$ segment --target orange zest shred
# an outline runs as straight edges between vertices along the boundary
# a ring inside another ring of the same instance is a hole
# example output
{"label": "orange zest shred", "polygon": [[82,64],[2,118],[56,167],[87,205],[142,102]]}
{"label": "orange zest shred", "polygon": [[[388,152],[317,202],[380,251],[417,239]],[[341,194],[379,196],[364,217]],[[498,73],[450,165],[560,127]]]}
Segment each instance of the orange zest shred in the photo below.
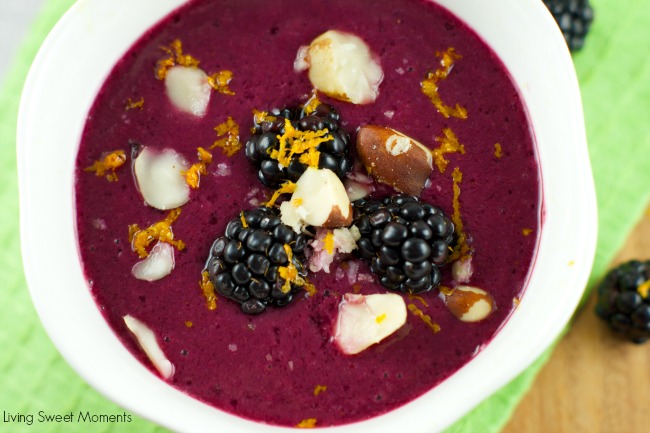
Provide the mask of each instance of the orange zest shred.
{"label": "orange zest shred", "polygon": [[201,290],[206,301],[206,306],[208,310],[214,310],[217,308],[216,299],[215,289],[213,284],[210,280],[208,271],[203,271],[201,274],[201,281],[199,282],[199,286]]}
{"label": "orange zest shred", "polygon": [[317,289],[316,288],[313,284],[306,281],[304,286],[303,287],[306,292],[311,296],[315,295],[317,293]]}
{"label": "orange zest shred", "polygon": [[235,95],[235,93],[228,87],[233,77],[233,72],[229,70],[223,70],[210,75],[207,79],[209,85],[215,90],[220,93],[228,95]]}
{"label": "orange zest shred", "polygon": [[294,155],[301,155],[299,161],[312,167],[317,168],[320,154],[316,149],[321,143],[333,140],[333,136],[329,135],[329,131],[326,129],[315,131],[301,131],[294,128],[289,120],[285,118],[285,133],[278,136],[279,142],[278,149],[271,150],[270,157],[278,161],[281,166],[288,167]]}
{"label": "orange zest shred", "polygon": [[246,221],[243,210],[240,214],[240,218],[242,225],[243,228],[247,228],[249,227],[247,222]]}
{"label": "orange zest shred", "polygon": [[167,57],[158,61],[156,67],[156,77],[160,80],[164,80],[169,69],[174,66],[177,65],[189,67],[198,67],[200,62],[190,55],[183,54],[182,43],[179,39],[175,39],[169,46],[161,46],[160,49],[169,55]]}
{"label": "orange zest shred", "polygon": [[412,300],[415,299],[422,303],[422,304],[424,307],[428,307],[428,303],[426,302],[422,296],[410,294],[407,294],[408,298]]}
{"label": "orange zest shred", "polygon": [[182,172],[185,178],[186,182],[190,187],[194,189],[198,189],[200,181],[200,176],[207,174],[206,166],[202,163],[195,163],[186,171]]}
{"label": "orange zest shred", "polygon": [[386,318],[386,313],[383,313],[375,318],[376,323],[381,324]]}
{"label": "orange zest shred", "polygon": [[407,307],[409,311],[411,311],[415,316],[419,318],[432,330],[434,334],[440,331],[440,326],[432,321],[431,317],[429,315],[425,314],[414,304],[410,303]]}
{"label": "orange zest shred", "polygon": [[459,60],[463,57],[456,53],[454,47],[449,47],[445,52],[436,52],[436,57],[440,58],[440,67],[434,71],[429,71],[426,76],[421,82],[421,90],[430,100],[434,105],[439,113],[446,118],[453,117],[463,119],[467,119],[467,110],[458,104],[453,107],[446,105],[442,100],[438,92],[440,82],[448,77],[453,67],[455,61]]}
{"label": "orange zest shred", "polygon": [[529,228],[526,228],[522,229],[522,234],[525,236],[529,236],[533,231],[533,230]]}
{"label": "orange zest shred", "polygon": [[494,148],[495,148],[494,152],[494,156],[499,159],[503,156],[503,154],[502,147],[500,143],[495,143]]}
{"label": "orange zest shred", "polygon": [[454,246],[452,254],[448,258],[449,261],[453,261],[467,256],[471,250],[467,242],[467,236],[464,230],[464,225],[461,217],[460,208],[460,203],[459,199],[461,190],[460,189],[460,184],[462,181],[462,174],[457,166],[452,173],[453,185],[453,211],[451,219],[455,226],[455,229],[458,237],[456,245]]}
{"label": "orange zest shred", "polygon": [[132,224],[128,226],[128,239],[131,244],[135,235],[140,229],[138,225],[139,224]]}
{"label": "orange zest shred", "polygon": [[648,296],[649,291],[650,293],[650,280],[648,280],[638,286],[637,291],[642,297],[642,298],[646,299]]}
{"label": "orange zest shred", "polygon": [[267,112],[254,109],[253,108],[254,122],[257,126],[258,125],[265,121],[272,122],[276,120],[276,117],[267,113]]}
{"label": "orange zest shred", "polygon": [[226,121],[218,125],[214,128],[218,137],[222,137],[215,141],[213,145],[210,148],[220,147],[225,155],[232,156],[242,148],[242,145],[239,138],[239,125],[229,116]]}
{"label": "orange zest shred", "polygon": [[308,419],[304,419],[297,424],[296,427],[299,428],[315,428],[317,423],[317,419],[315,418],[306,418]]}
{"label": "orange zest shred", "polygon": [[313,392],[314,396],[318,396],[321,392],[323,392],[327,390],[327,386],[325,385],[317,385],[314,390]]}
{"label": "orange zest shred", "polygon": [[328,231],[328,232],[323,241],[324,245],[324,249],[326,250],[329,255],[333,255],[334,251],[334,235],[332,231]]}
{"label": "orange zest shred", "polygon": [[198,146],[197,150],[198,156],[199,161],[206,164],[210,164],[212,161],[212,154],[203,148]]}
{"label": "orange zest shred", "polygon": [[198,189],[201,175],[207,175],[207,170],[206,165],[212,162],[212,155],[207,151],[200,146],[197,150],[199,162],[194,164],[186,171],[182,172],[185,177],[186,182],[190,187],[194,189]]}
{"label": "orange zest shred", "polygon": [[[109,181],[118,181],[116,170],[126,162],[126,153],[122,150],[116,150],[105,155],[101,161],[96,161],[90,166],[85,168],[84,171],[91,172],[95,172],[95,175],[99,177],[106,175],[106,179]],[[107,170],[111,173],[106,174]]]}
{"label": "orange zest shred", "polygon": [[435,140],[441,144],[438,148],[431,151],[433,157],[436,165],[441,173],[444,173],[448,165],[449,161],[444,158],[444,155],[448,153],[457,153],[464,154],[465,152],[464,145],[459,142],[458,139],[454,133],[450,128],[444,128],[442,137],[436,137]]}
{"label": "orange zest shred", "polygon": [[171,210],[165,219],[156,223],[145,229],[140,229],[137,224],[129,225],[129,238],[133,250],[137,253],[140,258],[146,258],[149,254],[147,248],[155,241],[165,242],[177,248],[179,251],[185,248],[184,242],[180,240],[174,240],[174,237],[171,225],[176,221],[181,211],[180,207]]}
{"label": "orange zest shred", "polygon": [[296,187],[296,183],[289,181],[282,184],[278,190],[276,190],[269,201],[265,203],[265,206],[272,207],[278,199],[280,195],[294,192]]}
{"label": "orange zest shred", "polygon": [[303,112],[307,115],[311,115],[315,112],[317,107],[322,103],[318,98],[316,90],[312,91],[312,95],[303,108]]}
{"label": "orange zest shred", "polygon": [[144,101],[144,97],[141,97],[138,101],[134,101],[130,98],[127,99],[127,102],[125,107],[126,111],[128,111],[136,108],[141,110],[143,109]]}
{"label": "orange zest shred", "polygon": [[441,285],[439,287],[440,294],[441,293],[445,296],[450,296],[453,292],[455,290],[447,286]]}
{"label": "orange zest shred", "polygon": [[288,244],[284,244],[284,250],[287,256],[288,260],[288,266],[279,266],[278,271],[280,278],[286,280],[280,289],[283,293],[289,293],[291,289],[291,285],[292,283],[298,286],[305,287],[306,281],[299,275],[298,271],[293,262],[293,257],[291,248]]}
{"label": "orange zest shred", "polygon": [[193,326],[193,322],[189,321],[187,321],[186,320],[185,325],[187,328],[191,328]]}
{"label": "orange zest shred", "polygon": [[300,163],[316,168],[318,168],[320,153],[316,148],[310,148],[307,152],[300,155],[299,160]]}

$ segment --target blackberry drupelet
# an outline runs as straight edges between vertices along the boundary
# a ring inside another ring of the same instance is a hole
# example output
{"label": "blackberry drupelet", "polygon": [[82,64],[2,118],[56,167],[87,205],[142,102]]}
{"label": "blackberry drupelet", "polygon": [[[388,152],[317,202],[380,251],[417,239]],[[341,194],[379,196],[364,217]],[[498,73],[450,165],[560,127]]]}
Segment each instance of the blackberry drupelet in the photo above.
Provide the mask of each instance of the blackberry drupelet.
{"label": "blackberry drupelet", "polygon": [[339,178],[343,178],[351,170],[353,165],[348,153],[350,137],[347,132],[339,127],[339,113],[330,105],[321,103],[312,110],[295,108],[273,109],[269,115],[260,118],[256,115],[254,119],[254,130],[253,134],[246,144],[246,157],[259,168],[258,176],[262,183],[269,187],[276,188],[285,181],[297,181],[308,165],[300,161],[301,157],[306,158],[307,150],[302,150],[291,155],[289,164],[282,164],[278,159],[271,156],[272,151],[278,151],[280,146],[280,137],[286,133],[285,121],[289,120],[292,127],[301,133],[316,133],[320,131],[323,138],[328,138],[315,148],[318,152],[317,167],[331,169]]}
{"label": "blackberry drupelet", "polygon": [[598,302],[595,309],[597,315],[607,322],[612,330],[620,334],[624,337],[636,343],[642,343],[650,337],[650,261],[643,261],[633,260],[619,266],[610,271],[597,288]]}
{"label": "blackberry drupelet", "polygon": [[303,234],[298,235],[289,227],[281,223],[279,213],[275,208],[259,207],[250,211],[243,211],[239,218],[233,219],[227,224],[225,235],[216,239],[212,245],[205,269],[216,290],[220,295],[240,303],[242,311],[248,314],[260,314],[269,305],[283,306],[291,302],[293,296],[305,283],[304,277],[306,273],[303,250],[309,239]]}
{"label": "blackberry drupelet", "polygon": [[369,262],[373,272],[377,274],[382,285],[388,289],[413,294],[423,293],[439,286],[441,275],[439,267],[445,263],[454,237],[454,223],[445,216],[441,210],[429,204],[420,202],[416,196],[398,195],[379,200],[359,200],[353,203],[355,213],[354,222],[362,236],[357,243],[357,250],[361,257]]}
{"label": "blackberry drupelet", "polygon": [[584,41],[594,17],[594,13],[592,8],[589,3],[589,0],[543,0],[546,6],[554,17],[560,28],[570,50],[576,51],[582,48]]}

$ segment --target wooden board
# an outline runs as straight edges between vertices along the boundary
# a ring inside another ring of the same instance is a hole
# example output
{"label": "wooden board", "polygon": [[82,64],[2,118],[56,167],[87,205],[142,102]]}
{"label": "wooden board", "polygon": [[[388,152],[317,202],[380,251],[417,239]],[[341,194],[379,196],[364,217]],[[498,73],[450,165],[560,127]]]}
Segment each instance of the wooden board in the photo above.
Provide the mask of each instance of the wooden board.
{"label": "wooden board", "polygon": [[[638,345],[617,339],[594,313],[595,296],[591,296],[586,306],[576,314],[572,328],[559,344],[548,363],[541,371],[532,388],[516,410],[512,419],[502,433],[639,433],[650,432],[650,342]],[[612,265],[612,266],[634,258],[643,260],[650,259],[650,216],[647,212]]]}

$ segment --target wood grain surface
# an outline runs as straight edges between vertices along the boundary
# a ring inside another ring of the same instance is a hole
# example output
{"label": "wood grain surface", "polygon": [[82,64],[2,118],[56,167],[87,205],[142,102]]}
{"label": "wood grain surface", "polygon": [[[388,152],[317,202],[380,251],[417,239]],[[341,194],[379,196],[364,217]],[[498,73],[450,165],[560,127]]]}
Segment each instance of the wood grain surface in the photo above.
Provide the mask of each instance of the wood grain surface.
{"label": "wood grain surface", "polygon": [[[521,402],[503,433],[650,433],[650,342],[639,345],[620,340],[613,335],[602,321],[594,314],[595,292],[585,307],[575,314],[573,326],[557,347],[548,363],[541,371],[529,393]],[[610,267],[634,258],[643,260],[650,259],[650,214],[647,212],[632,234],[624,247]]]}

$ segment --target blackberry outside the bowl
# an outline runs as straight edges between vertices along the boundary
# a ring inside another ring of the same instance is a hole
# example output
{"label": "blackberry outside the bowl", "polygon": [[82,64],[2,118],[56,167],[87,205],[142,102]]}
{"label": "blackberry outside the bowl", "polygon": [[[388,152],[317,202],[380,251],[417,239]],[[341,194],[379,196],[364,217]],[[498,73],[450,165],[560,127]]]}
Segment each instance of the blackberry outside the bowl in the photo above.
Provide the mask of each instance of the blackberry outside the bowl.
{"label": "blackberry outside the bowl", "polygon": [[297,181],[308,166],[331,169],[341,179],[352,169],[352,162],[348,153],[350,137],[339,125],[339,113],[330,105],[321,102],[317,105],[307,104],[303,109],[295,108],[274,109],[268,114],[255,113],[253,134],[246,144],[246,157],[259,168],[258,176],[262,183],[269,187],[276,188],[285,181]]}
{"label": "blackberry outside the bowl", "polygon": [[429,204],[420,202],[416,196],[398,195],[379,200],[359,200],[353,203],[355,212],[354,222],[362,237],[357,241],[358,252],[361,257],[370,263],[371,269],[379,278],[382,285],[388,289],[413,294],[423,293],[439,285],[441,277],[440,266],[444,264],[450,251],[450,246],[454,239],[454,223],[445,216],[441,210]]}
{"label": "blackberry outside the bowl", "polygon": [[595,311],[602,319],[606,321],[611,329],[626,338],[636,343],[641,343],[650,338],[650,261],[643,261],[633,260],[619,266],[610,271],[598,287],[598,301]]}
{"label": "blackberry outside the bowl", "polygon": [[561,30],[569,48],[572,51],[576,51],[582,48],[586,37],[594,17],[594,12],[588,0],[543,0],[545,5],[550,11]]}
{"label": "blackberry outside the bowl", "polygon": [[259,207],[250,211],[243,211],[239,217],[232,220],[227,224],[225,235],[216,239],[211,248],[206,267],[210,280],[219,294],[241,304],[242,311],[248,314],[260,314],[269,305],[284,306],[291,302],[294,294],[306,285],[305,278],[306,274],[303,251],[309,239],[303,234],[298,235],[289,227],[281,223],[279,213],[275,208]]}

